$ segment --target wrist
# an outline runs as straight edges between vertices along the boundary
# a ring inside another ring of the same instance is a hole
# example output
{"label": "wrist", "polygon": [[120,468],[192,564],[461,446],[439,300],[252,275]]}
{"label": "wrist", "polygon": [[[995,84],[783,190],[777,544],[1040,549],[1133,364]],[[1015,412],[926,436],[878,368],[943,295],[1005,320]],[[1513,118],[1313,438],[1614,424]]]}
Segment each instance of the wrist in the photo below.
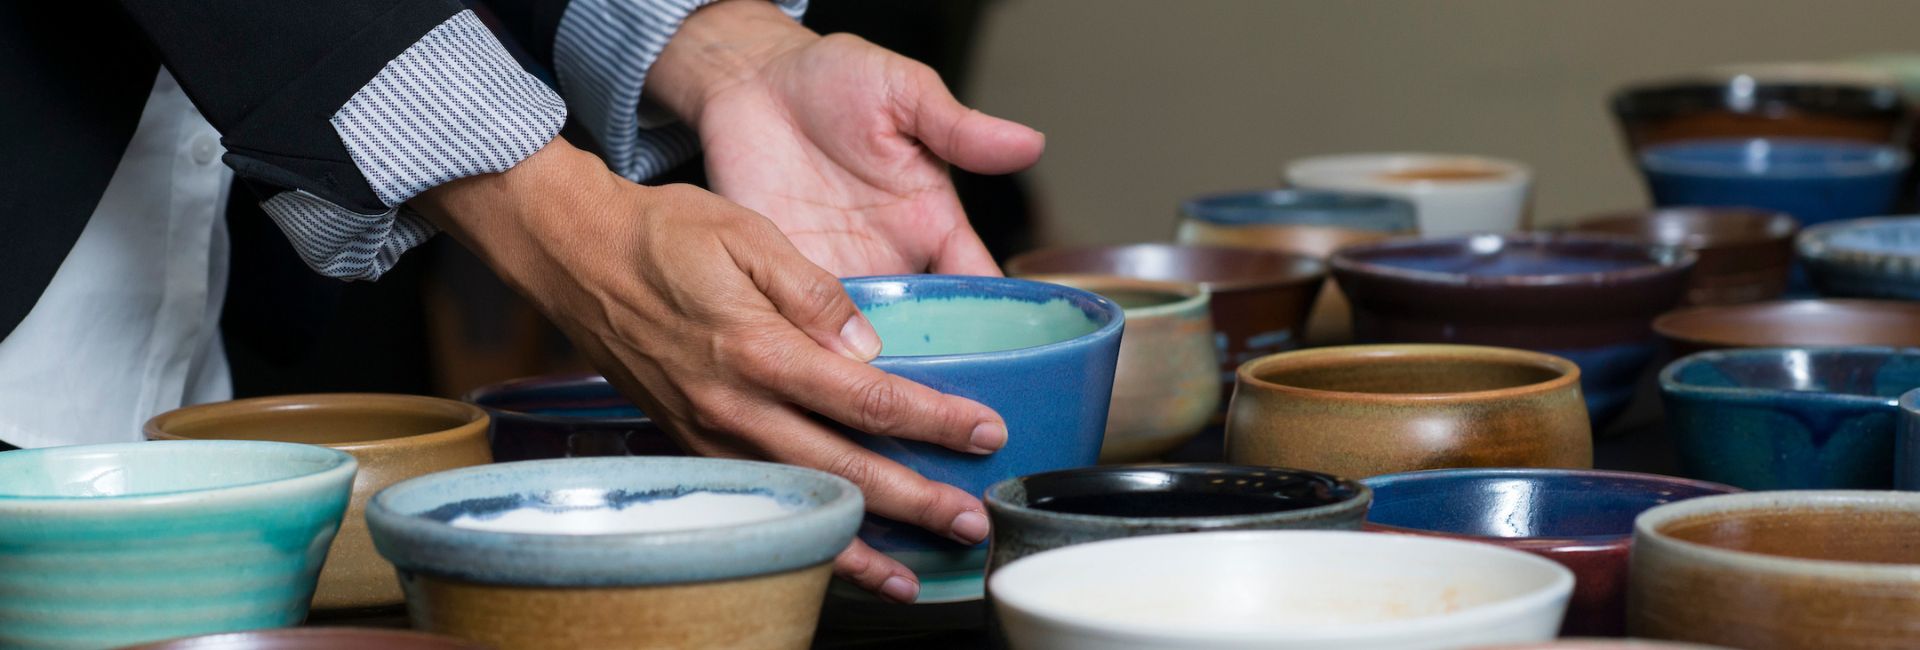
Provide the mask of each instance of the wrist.
{"label": "wrist", "polygon": [[799,24],[768,0],[720,0],[694,11],[672,37],[649,71],[645,89],[647,98],[665,107],[696,129],[708,100],[736,85],[754,79],[768,63],[819,38],[817,34]]}

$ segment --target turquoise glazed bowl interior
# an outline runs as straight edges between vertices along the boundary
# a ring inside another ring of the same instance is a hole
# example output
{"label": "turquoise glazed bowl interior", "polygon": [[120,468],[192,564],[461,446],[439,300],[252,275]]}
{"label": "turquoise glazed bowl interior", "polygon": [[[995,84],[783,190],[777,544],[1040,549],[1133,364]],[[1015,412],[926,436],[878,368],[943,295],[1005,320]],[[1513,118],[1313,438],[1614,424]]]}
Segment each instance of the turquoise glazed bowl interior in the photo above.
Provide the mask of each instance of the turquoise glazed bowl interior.
{"label": "turquoise glazed bowl interior", "polygon": [[[978,496],[995,482],[1011,477],[1096,464],[1104,433],[1124,317],[1120,306],[1094,293],[1043,282],[989,277],[923,275],[858,278],[842,281],[853,301],[876,327],[884,347],[874,366],[944,392],[972,399],[992,408],[1007,422],[1008,444],[996,453],[983,456],[952,451],[937,445],[847,431],[859,443],[930,478]],[[909,525],[870,515],[860,534],[865,542],[905,563],[922,578],[920,602],[952,602],[982,597],[986,544],[967,547]]]}
{"label": "turquoise glazed bowl interior", "polygon": [[592,374],[562,374],[518,379],[478,388],[463,399],[486,409],[492,417],[490,437],[494,459],[498,462],[571,457],[677,455],[684,453],[658,425],[612,386],[604,377]]}
{"label": "turquoise glazed bowl interior", "polygon": [[324,557],[345,513],[357,462],[347,453],[315,446],[259,441],[167,441],[51,448],[0,453],[0,648],[105,648],[194,635],[295,625],[305,618]]}
{"label": "turquoise glazed bowl interior", "polygon": [[1284,225],[1324,226],[1387,233],[1410,233],[1418,230],[1414,206],[1406,200],[1380,195],[1314,190],[1277,189],[1228,192],[1193,197],[1182,201],[1180,209],[1183,217],[1223,226]]}
{"label": "turquoise glazed bowl interior", "polygon": [[1920,215],[1856,219],[1833,222],[1808,229],[1797,240],[1798,253],[1806,266],[1814,287],[1824,296],[1887,298],[1920,301]]}
{"label": "turquoise glazed bowl interior", "polygon": [[1920,348],[1845,347],[1841,348],[1754,348],[1703,352],[1677,360],[1661,371],[1660,383],[1671,432],[1678,446],[1683,469],[1689,476],[1750,489],[1885,489],[1892,486],[1897,397],[1920,386]]}

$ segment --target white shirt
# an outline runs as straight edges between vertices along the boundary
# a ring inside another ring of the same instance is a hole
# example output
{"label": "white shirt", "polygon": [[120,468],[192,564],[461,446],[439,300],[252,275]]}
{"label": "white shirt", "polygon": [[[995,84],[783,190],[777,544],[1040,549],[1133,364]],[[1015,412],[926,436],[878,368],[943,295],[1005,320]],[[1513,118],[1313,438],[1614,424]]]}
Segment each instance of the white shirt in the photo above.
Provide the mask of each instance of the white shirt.
{"label": "white shirt", "polygon": [[217,327],[228,271],[228,241],[223,214],[232,172],[222,162],[219,135],[201,116],[164,68],[159,74],[135,132],[101,200],[76,243],[27,317],[0,344],[0,439],[23,448],[141,440],[143,422],[154,415],[187,404],[228,399],[233,389]]}

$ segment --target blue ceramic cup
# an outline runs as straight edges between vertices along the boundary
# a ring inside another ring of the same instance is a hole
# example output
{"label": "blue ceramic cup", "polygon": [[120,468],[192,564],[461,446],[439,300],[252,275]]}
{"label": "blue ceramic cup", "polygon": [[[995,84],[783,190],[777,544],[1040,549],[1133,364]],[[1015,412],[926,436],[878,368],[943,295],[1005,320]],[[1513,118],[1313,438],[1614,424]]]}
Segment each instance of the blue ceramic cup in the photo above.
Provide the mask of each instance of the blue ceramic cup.
{"label": "blue ceramic cup", "polygon": [[1792,489],[1886,489],[1893,485],[1897,397],[1920,386],[1920,348],[1842,347],[1838,348],[1750,348],[1701,352],[1675,361],[1661,371],[1660,382],[1670,433],[1678,448],[1684,475],[1753,490]]}
{"label": "blue ceramic cup", "polygon": [[1920,491],[1920,388],[1903,394],[1898,403],[1901,410],[1899,422],[1896,429],[1895,486],[1898,490]]}
{"label": "blue ceramic cup", "polygon": [[0,453],[0,648],[105,648],[194,635],[296,625],[305,618],[328,547],[340,526],[358,464],[345,452],[315,446],[261,441],[164,441],[65,447]]}
{"label": "blue ceramic cup", "polygon": [[663,430],[621,394],[602,376],[591,374],[562,374],[518,379],[482,387],[467,394],[464,400],[487,409],[491,417],[490,441],[496,462],[574,457],[681,455],[685,454]]}
{"label": "blue ceramic cup", "polygon": [[1808,226],[1835,220],[1884,214],[1892,210],[1901,192],[1901,181],[1909,164],[1908,154],[1893,146],[1833,139],[1759,138],[1686,140],[1651,146],[1641,152],[1638,159],[1656,206],[1737,206],[1761,208],[1788,213]]}
{"label": "blue ceramic cup", "polygon": [[[943,392],[975,400],[995,410],[1008,424],[1008,444],[998,452],[984,456],[956,452],[933,444],[849,432],[860,444],[923,475],[976,495],[1004,478],[1096,464],[1104,433],[1123,323],[1122,308],[1100,295],[1059,285],[1006,278],[922,275],[857,278],[843,281],[849,295],[874,326],[884,345],[873,366]],[[870,515],[860,531],[861,540],[908,565],[921,579],[920,603],[954,602],[982,597],[987,544],[967,547],[909,525]]]}

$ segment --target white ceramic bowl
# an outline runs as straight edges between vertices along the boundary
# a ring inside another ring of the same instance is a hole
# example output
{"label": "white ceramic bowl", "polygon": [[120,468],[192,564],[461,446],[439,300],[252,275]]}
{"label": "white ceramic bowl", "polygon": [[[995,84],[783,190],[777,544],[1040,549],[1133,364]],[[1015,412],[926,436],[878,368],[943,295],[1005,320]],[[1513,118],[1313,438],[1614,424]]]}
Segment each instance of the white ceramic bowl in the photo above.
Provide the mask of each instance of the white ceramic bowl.
{"label": "white ceramic bowl", "polygon": [[1445,539],[1339,531],[1258,531],[1179,534],[1103,541],[1047,551],[1014,562],[994,572],[988,587],[1002,626],[1016,650],[1306,649],[1444,649],[1553,639],[1558,629],[1574,583],[1572,573],[1552,561],[1497,546]]}

